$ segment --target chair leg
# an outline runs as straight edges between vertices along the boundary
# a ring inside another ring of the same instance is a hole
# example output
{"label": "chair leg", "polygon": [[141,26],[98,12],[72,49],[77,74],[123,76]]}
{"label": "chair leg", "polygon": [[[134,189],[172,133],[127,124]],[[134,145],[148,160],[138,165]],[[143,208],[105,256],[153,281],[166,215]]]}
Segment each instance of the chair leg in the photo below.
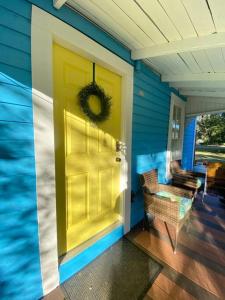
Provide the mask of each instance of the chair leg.
{"label": "chair leg", "polygon": [[153,228],[153,224],[154,218],[152,215],[151,217],[149,213],[145,213],[144,215],[144,219],[142,224],[143,224],[142,230],[144,231],[145,230],[149,231],[152,226]]}
{"label": "chair leg", "polygon": [[170,232],[168,228],[167,224],[164,220],[165,227],[167,231],[168,235],[171,245],[172,249],[174,248],[173,241],[171,237]]}
{"label": "chair leg", "polygon": [[186,231],[188,233],[189,233],[190,223],[190,215],[187,222]]}
{"label": "chair leg", "polygon": [[175,239],[174,248],[174,252],[173,250],[174,254],[176,254],[177,244],[179,232],[179,228],[177,226],[176,228]]}

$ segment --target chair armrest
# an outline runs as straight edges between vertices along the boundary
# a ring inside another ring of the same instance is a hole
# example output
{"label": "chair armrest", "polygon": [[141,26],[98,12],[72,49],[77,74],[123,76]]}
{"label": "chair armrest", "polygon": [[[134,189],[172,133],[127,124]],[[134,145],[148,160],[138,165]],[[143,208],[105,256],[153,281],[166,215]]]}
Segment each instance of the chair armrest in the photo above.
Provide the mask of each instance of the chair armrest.
{"label": "chair armrest", "polygon": [[195,189],[198,187],[198,178],[193,177],[189,175],[174,174],[172,178],[172,182],[176,185],[186,186],[187,187]]}
{"label": "chair armrest", "polygon": [[145,184],[144,186],[142,186],[143,193],[150,195],[152,194],[149,189]]}
{"label": "chair armrest", "polygon": [[185,197],[187,198],[191,198],[189,199],[193,198],[193,192],[190,190],[185,189],[183,188],[177,187],[170,185],[159,184],[159,190],[169,192],[177,196]]}
{"label": "chair armrest", "polygon": [[205,178],[205,174],[203,173],[191,171],[186,171],[188,175],[189,175],[193,177],[200,177]]}

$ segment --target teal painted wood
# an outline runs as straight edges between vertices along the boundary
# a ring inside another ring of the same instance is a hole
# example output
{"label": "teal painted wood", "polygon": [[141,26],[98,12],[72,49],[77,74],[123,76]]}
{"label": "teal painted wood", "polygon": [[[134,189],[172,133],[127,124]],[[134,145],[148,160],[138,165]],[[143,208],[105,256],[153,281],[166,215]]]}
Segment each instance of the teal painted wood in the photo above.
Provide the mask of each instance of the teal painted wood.
{"label": "teal painted wood", "polygon": [[6,8],[5,3],[8,1],[1,0],[0,5],[0,14],[1,16],[0,21],[0,25],[2,25],[7,28],[9,28],[15,30],[15,31],[25,35],[30,36],[31,32],[31,28],[30,24],[31,20],[30,15],[31,17],[31,10],[29,13],[26,17],[21,15],[17,13],[17,9],[18,7],[23,8],[24,5],[29,5],[29,11],[30,9],[30,5],[29,3],[23,4],[27,1],[21,0],[21,7],[18,0],[12,1],[15,4],[14,9],[10,10]]}
{"label": "teal painted wood", "polygon": [[194,162],[195,148],[195,141],[196,121],[196,117],[192,117],[194,118],[190,118],[187,120],[184,132],[183,154],[182,163],[182,167],[187,170],[192,170]]}
{"label": "teal painted wood", "polygon": [[12,48],[18,50],[22,51],[26,53],[30,53],[30,37],[27,35],[22,34],[18,32],[13,29],[8,28],[2,25],[0,25],[1,39],[1,44]]}
{"label": "teal painted wood", "polygon": [[60,266],[60,283],[62,283],[78,272],[102,253],[115,243],[124,235],[124,231],[123,226],[119,226],[119,227],[115,229],[111,232],[96,242],[88,248],[78,255]]}
{"label": "teal painted wood", "polygon": [[7,46],[0,44],[0,54],[1,52],[0,61],[1,63],[5,63],[6,62],[7,64],[23,70],[30,71],[31,71],[30,54],[9,46]]}
{"label": "teal painted wood", "polygon": [[[173,92],[179,96],[178,92],[174,89],[170,88],[167,83],[163,83],[160,81],[160,77],[153,73],[150,68],[142,63],[138,70],[135,70],[134,79],[134,94],[132,144],[132,189],[136,195],[132,204],[131,217],[131,226],[133,226],[139,222],[143,217],[144,213],[142,192],[140,187],[139,178],[139,174],[150,170],[156,167],[159,171],[159,182],[166,183],[166,157],[168,134],[169,116],[170,108],[171,92]],[[184,97],[183,100],[187,100]]]}
{"label": "teal painted wood", "polygon": [[37,213],[35,168],[32,111],[31,76],[30,41],[30,27],[31,5],[26,0],[5,1],[0,0],[0,110],[0,215],[0,255],[2,258],[0,262],[0,300],[6,300],[10,299],[15,300],[20,299],[34,300],[38,299],[43,295],[41,277],[38,238]]}

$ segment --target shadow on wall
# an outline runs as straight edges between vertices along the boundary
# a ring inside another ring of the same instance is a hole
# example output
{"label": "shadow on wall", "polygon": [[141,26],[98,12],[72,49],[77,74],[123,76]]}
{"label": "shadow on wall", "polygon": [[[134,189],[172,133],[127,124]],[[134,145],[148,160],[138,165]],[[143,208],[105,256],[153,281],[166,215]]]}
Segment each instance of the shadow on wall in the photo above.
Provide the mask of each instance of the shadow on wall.
{"label": "shadow on wall", "polygon": [[166,159],[166,151],[162,151],[162,152],[150,154],[142,155],[137,155],[136,160],[136,172],[138,175],[144,173],[153,169],[158,169],[159,178],[159,182],[162,183],[166,183],[166,163],[165,165]]}
{"label": "shadow on wall", "polygon": [[38,239],[36,192],[35,161],[34,157],[33,134],[32,107],[32,99],[31,88],[20,83],[9,77],[5,73],[0,73],[0,130],[1,134],[0,141],[0,240],[0,300],[29,299],[39,299],[42,295]]}

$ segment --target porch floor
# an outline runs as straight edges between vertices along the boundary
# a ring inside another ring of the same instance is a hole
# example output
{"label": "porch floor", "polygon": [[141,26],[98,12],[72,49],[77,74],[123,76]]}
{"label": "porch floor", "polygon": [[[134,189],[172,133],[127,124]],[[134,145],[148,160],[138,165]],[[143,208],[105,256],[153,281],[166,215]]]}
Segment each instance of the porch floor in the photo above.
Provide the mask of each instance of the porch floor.
{"label": "porch floor", "polygon": [[[155,220],[155,229],[148,231],[143,231],[142,228],[137,228],[129,233],[127,237],[138,246],[142,248],[147,253],[160,262],[164,267],[145,297],[145,300],[149,299],[160,300],[168,299],[171,300],[180,299],[184,300],[189,299],[202,299],[206,300],[210,299],[225,299],[225,207],[219,200],[218,196],[212,194],[205,196],[204,206],[199,195],[195,201],[194,207],[191,216],[191,222],[188,233],[184,227],[179,235],[177,253],[173,254],[170,240],[166,229],[164,223]],[[174,238],[174,233],[173,228],[168,226],[171,237]]]}

